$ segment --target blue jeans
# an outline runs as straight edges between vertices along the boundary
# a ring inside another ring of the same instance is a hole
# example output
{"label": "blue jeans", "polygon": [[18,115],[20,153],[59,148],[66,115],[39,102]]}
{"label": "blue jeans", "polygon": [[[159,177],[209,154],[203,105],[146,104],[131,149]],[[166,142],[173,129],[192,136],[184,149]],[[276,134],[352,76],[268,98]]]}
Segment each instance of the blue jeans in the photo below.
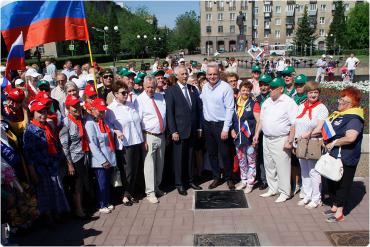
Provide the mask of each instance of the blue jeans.
{"label": "blue jeans", "polygon": [[349,70],[350,81],[353,82],[355,74],[355,70]]}
{"label": "blue jeans", "polygon": [[111,176],[113,169],[112,167],[108,169],[100,168],[94,168],[98,185],[98,204],[99,208],[101,208],[108,207],[110,202],[110,192],[111,180]]}

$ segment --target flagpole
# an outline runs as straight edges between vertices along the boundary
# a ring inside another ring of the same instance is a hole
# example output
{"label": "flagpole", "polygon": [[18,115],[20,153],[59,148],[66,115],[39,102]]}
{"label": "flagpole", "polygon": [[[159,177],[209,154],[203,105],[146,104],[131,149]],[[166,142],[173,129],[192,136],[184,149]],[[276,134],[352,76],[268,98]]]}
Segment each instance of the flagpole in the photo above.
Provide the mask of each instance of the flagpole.
{"label": "flagpole", "polygon": [[95,71],[95,67],[93,63],[92,51],[91,48],[89,34],[87,26],[87,21],[86,17],[85,12],[83,1],[81,1],[82,8],[84,19],[84,24],[85,32],[87,36],[88,50],[89,50],[90,62],[93,69],[94,87],[97,93],[97,83]]}

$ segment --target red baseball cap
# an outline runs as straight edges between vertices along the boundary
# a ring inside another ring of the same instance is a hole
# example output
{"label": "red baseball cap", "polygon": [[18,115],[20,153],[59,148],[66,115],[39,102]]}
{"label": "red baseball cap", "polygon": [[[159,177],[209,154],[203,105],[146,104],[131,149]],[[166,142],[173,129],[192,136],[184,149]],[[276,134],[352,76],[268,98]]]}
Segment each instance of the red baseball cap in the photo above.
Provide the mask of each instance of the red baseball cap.
{"label": "red baseball cap", "polygon": [[35,100],[40,102],[45,105],[50,105],[52,102],[52,100],[50,96],[44,91],[41,91],[36,95]]}
{"label": "red baseball cap", "polygon": [[104,111],[108,109],[103,99],[99,98],[94,99],[91,103],[91,106],[95,108],[100,111]]}
{"label": "red baseball cap", "polygon": [[65,104],[67,106],[73,106],[77,104],[80,104],[81,103],[80,99],[75,96],[69,95],[66,97]]}
{"label": "red baseball cap", "polygon": [[84,90],[85,95],[89,96],[87,97],[95,96],[97,95],[97,91],[96,93],[94,86],[89,84],[87,84],[85,88],[85,92]]}
{"label": "red baseball cap", "polygon": [[25,94],[23,90],[19,88],[15,88],[11,90],[8,94],[7,98],[12,100],[16,102],[22,102],[25,98]]}
{"label": "red baseball cap", "polygon": [[31,112],[38,111],[48,107],[48,106],[39,101],[35,100],[31,102],[29,107],[30,111]]}

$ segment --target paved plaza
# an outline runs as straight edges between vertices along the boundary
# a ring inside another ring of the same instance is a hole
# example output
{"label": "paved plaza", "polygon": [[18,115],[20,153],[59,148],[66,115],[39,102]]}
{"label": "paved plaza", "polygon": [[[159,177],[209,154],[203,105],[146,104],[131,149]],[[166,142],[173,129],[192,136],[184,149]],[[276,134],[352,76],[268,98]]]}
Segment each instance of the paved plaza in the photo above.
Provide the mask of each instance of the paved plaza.
{"label": "paved plaza", "polygon": [[[106,215],[95,213],[92,219],[84,221],[69,219],[63,224],[58,225],[57,229],[37,229],[22,236],[20,244],[29,245],[153,245],[193,245],[194,234],[229,233],[256,233],[261,245],[309,245],[313,246],[324,245],[332,245],[324,232],[331,231],[369,231],[369,197],[367,192],[369,184],[368,178],[356,177],[353,185],[349,208],[345,221],[335,224],[326,223],[322,211],[328,208],[325,206],[312,210],[297,206],[298,195],[285,203],[274,203],[275,197],[269,198],[260,198],[261,191],[257,189],[246,196],[250,209],[228,209],[194,210],[194,191],[189,189],[189,195],[185,197],[179,195],[175,190],[162,197],[159,204],[151,204],[145,199],[129,208],[118,204],[112,213]],[[226,190],[226,184],[222,184],[217,190]],[[205,189],[210,182],[206,182],[202,185]]]}

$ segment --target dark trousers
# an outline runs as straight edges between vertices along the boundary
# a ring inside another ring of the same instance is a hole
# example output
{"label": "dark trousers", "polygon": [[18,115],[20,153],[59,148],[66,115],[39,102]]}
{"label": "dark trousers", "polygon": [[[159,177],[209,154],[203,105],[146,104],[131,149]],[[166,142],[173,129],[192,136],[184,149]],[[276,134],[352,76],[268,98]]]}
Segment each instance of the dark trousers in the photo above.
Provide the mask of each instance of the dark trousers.
{"label": "dark trousers", "polygon": [[356,170],[357,166],[347,166],[343,164],[343,176],[340,181],[336,182],[329,179],[327,179],[327,181],[329,193],[333,200],[333,205],[334,205],[338,207],[343,207],[345,203],[349,198],[351,188]]}
{"label": "dark trousers", "polygon": [[263,152],[263,133],[261,132],[259,136],[259,138],[257,150],[257,179],[262,183],[267,183],[266,177],[266,173],[264,165]]}
{"label": "dark trousers", "polygon": [[209,159],[211,166],[214,179],[220,179],[221,177],[218,157],[220,153],[220,155],[222,162],[224,166],[225,176],[225,180],[227,181],[231,179],[232,166],[232,162],[231,158],[230,149],[229,147],[231,143],[229,138],[225,140],[221,140],[221,134],[223,127],[224,122],[212,122],[204,121],[204,132]]}
{"label": "dark trousers", "polygon": [[175,179],[175,187],[183,186],[187,183],[193,183],[193,170],[194,152],[193,154],[194,148],[194,137],[190,137],[186,139],[181,139],[177,142],[173,141],[172,148],[173,167],[174,171]]}
{"label": "dark trousers", "polygon": [[108,207],[110,203],[110,195],[111,177],[113,169],[112,167],[108,169],[100,168],[94,168],[97,181],[98,185],[97,191],[98,197],[98,202],[99,208],[101,208]]}
{"label": "dark trousers", "polygon": [[117,166],[120,171],[121,179],[124,190],[124,197],[130,197],[134,195],[134,192],[137,175],[138,168],[140,164],[142,153],[142,144],[138,144],[130,146],[124,147],[124,150],[116,150]]}

